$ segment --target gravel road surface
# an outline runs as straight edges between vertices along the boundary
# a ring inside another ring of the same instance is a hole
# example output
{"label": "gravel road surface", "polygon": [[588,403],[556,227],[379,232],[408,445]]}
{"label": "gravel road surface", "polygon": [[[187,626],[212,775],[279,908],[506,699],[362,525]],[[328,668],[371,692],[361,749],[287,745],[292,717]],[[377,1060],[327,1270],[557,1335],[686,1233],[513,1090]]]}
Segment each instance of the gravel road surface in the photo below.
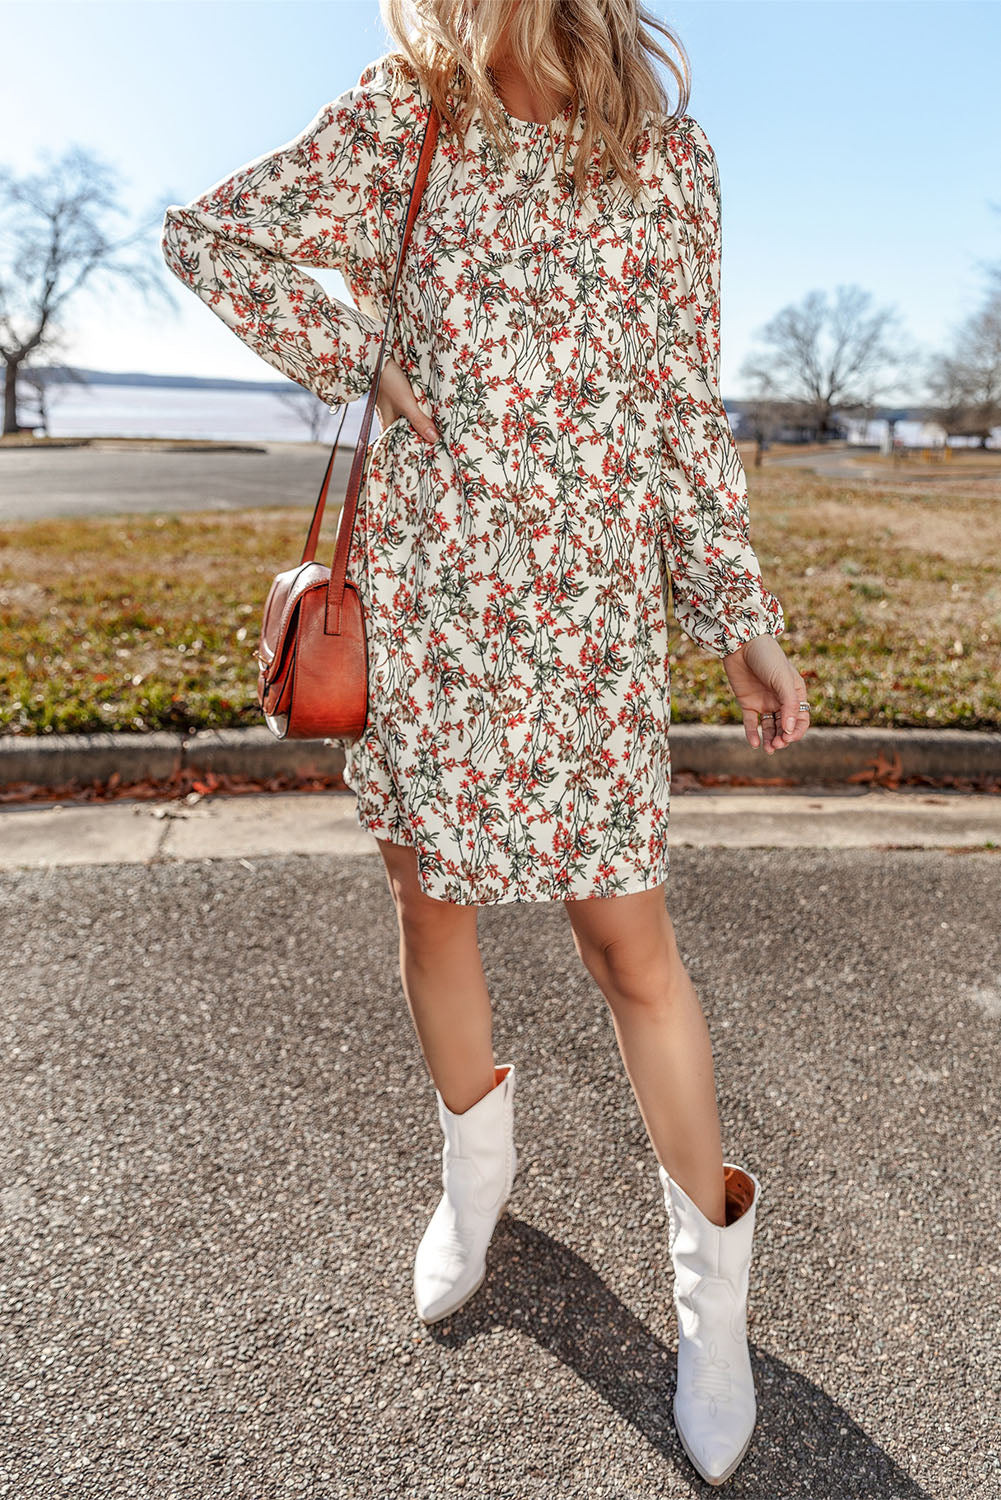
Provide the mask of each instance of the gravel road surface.
{"label": "gravel road surface", "polygon": [[[666,1220],[653,1157],[620,1062],[606,1005],[576,956],[562,904],[484,908],[479,927],[495,1004],[495,1057],[517,1061],[516,1136],[521,1160],[509,1211],[496,1229],[483,1288],[452,1319],[425,1329],[412,1307],[412,1255],[440,1191],[440,1141],[432,1093],[398,983],[395,922],[381,867],[365,854],[4,871],[2,877],[4,1004],[0,1216],[3,1298],[0,1493],[24,1500],[214,1497],[445,1500],[652,1500],[710,1493],[687,1462],[671,1422],[676,1347]],[[763,1181],[748,1312],[760,1416],[748,1455],[724,1492],[757,1500],[988,1499],[1001,1493],[997,1098],[1001,983],[997,852],[678,848],[673,854],[668,904],[713,1034],[727,1158],[752,1168]]]}

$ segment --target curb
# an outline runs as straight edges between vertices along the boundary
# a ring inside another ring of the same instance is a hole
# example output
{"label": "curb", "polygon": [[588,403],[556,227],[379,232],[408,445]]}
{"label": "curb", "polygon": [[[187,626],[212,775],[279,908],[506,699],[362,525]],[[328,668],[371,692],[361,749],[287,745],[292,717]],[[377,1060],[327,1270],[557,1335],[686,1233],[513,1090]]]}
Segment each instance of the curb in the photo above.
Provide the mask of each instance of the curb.
{"label": "curb", "polygon": [[[677,724],[670,728],[672,773],[686,771],[699,776],[747,778],[769,777],[787,784],[840,784],[854,780],[907,780],[914,778],[945,782],[1001,781],[1001,732],[847,727],[812,727],[805,738],[770,757],[748,745],[741,725]],[[236,776],[263,781],[274,777],[337,778],[344,771],[344,749],[321,740],[278,741],[264,725],[251,728],[201,731],[193,735],[161,731],[144,734],[111,733],[90,735],[0,736],[0,790],[23,784],[45,787],[103,783],[116,775],[122,783],[169,781],[186,771]]]}
{"label": "curb", "polygon": [[0,789],[24,783],[45,787],[106,782],[116,774],[124,784],[143,781],[167,782],[187,771],[202,774],[209,772],[265,780],[278,776],[308,777],[336,777],[344,769],[343,751],[321,740],[278,741],[265,726],[244,729],[208,730],[191,735],[161,730],[145,734],[105,733],[90,735],[0,736]]}
{"label": "curb", "polygon": [[1001,780],[1001,732],[881,727],[811,727],[805,738],[770,756],[748,745],[741,725],[678,724],[670,728],[672,771],[689,770],[700,776],[772,776],[795,783],[837,784],[864,779],[903,781],[916,778],[948,782],[976,782]]}

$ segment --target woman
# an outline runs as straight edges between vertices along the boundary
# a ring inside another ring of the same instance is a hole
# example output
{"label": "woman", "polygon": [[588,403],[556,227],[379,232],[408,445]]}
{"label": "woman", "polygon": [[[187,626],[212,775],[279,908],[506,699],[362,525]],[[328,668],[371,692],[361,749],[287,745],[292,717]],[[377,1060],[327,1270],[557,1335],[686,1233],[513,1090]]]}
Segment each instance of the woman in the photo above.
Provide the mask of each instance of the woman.
{"label": "woman", "polygon": [[[404,267],[378,401],[383,430],[369,451],[348,570],[361,591],[369,636],[370,715],[363,738],[344,747],[360,823],[377,837],[399,918],[402,983],[436,1095],[443,1138],[442,1195],[417,1250],[413,1281],[418,1313],[428,1323],[456,1311],[483,1281],[487,1246],[514,1182],[513,1063],[494,1064],[489,1000],[477,940],[477,908],[502,901],[564,901],[577,951],[608,1002],[623,1061],[657,1158],[668,1218],[680,1336],[674,1416],[689,1458],[708,1482],[722,1483],[744,1455],[757,1415],[744,1321],[759,1179],[723,1158],[709,1034],[666,909],[670,698],[667,581],[680,627],[724,664],[750,743],[771,754],[803,736],[809,720],[803,679],[778,644],[784,613],[764,584],[749,537],[745,476],[719,393],[720,196],[716,159],[703,129],[687,114],[688,62],[672,32],[631,0],[421,0],[417,33],[408,34],[400,0],[384,0],[385,19],[400,48],[376,60],[296,138],[165,214],[163,248],[169,267],[266,361],[333,404],[362,396],[373,378],[397,247],[424,127],[433,103],[443,123]],[[301,265],[339,267],[358,307],[329,298]],[[681,92],[673,114],[650,59],[666,62]],[[681,66],[653,40],[651,28],[671,39]]]}

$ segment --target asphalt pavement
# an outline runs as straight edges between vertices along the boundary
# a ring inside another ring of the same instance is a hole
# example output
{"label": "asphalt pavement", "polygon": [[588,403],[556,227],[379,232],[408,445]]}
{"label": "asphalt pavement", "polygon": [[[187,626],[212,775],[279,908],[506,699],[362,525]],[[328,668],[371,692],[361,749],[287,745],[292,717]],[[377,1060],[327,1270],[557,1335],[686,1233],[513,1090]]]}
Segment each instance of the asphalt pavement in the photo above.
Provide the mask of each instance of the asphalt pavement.
{"label": "asphalt pavement", "polygon": [[[0,449],[0,523],[58,517],[241,510],[245,508],[299,506],[313,509],[333,444],[333,434],[327,443],[273,441],[176,447],[160,442],[93,440],[86,446],[26,446]],[[355,444],[340,442],[329,493],[337,505],[345,493]]]}
{"label": "asphalt pavement", "polygon": [[[97,840],[89,862],[0,872],[3,933],[2,1239],[3,1319],[0,1492],[22,1500],[305,1496],[335,1500],[650,1499],[711,1493],[689,1466],[671,1423],[676,1344],[666,1218],[652,1154],[619,1059],[607,1007],[577,957],[561,903],[483,907],[480,938],[495,1007],[495,1057],[516,1062],[519,1172],[477,1296],[449,1320],[426,1329],[412,1307],[412,1255],[440,1192],[440,1141],[433,1096],[398,982],[396,923],[378,856],[366,851],[257,855],[217,837],[214,854],[111,863]],[[1001,1492],[997,1421],[1000,1252],[992,1164],[997,1162],[1001,945],[997,917],[1001,857],[995,849],[725,847],[673,847],[667,901],[713,1037],[726,1157],[756,1171],[763,1186],[750,1282],[749,1331],[760,1413],[749,1453],[724,1490],[733,1497],[985,1500]]]}

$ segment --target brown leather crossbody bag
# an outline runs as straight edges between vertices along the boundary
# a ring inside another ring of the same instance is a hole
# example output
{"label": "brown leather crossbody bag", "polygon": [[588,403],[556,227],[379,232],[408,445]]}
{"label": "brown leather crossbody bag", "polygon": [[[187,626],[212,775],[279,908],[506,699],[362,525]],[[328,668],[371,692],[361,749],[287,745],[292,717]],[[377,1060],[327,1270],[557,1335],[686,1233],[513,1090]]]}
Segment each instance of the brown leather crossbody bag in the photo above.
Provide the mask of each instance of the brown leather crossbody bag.
{"label": "brown leather crossbody bag", "polygon": [[352,743],[361,737],[368,720],[368,676],[365,622],[357,586],[347,578],[347,565],[371,429],[404,257],[423,194],[440,125],[440,116],[432,106],[426,124],[397,259],[375,375],[367,399],[338,526],[333,562],[329,568],[314,560],[337,446],[335,441],[318,496],[299,566],[276,574],[266,600],[257,652],[259,667],[257,697],[267,725],[279,739],[330,738]]}

